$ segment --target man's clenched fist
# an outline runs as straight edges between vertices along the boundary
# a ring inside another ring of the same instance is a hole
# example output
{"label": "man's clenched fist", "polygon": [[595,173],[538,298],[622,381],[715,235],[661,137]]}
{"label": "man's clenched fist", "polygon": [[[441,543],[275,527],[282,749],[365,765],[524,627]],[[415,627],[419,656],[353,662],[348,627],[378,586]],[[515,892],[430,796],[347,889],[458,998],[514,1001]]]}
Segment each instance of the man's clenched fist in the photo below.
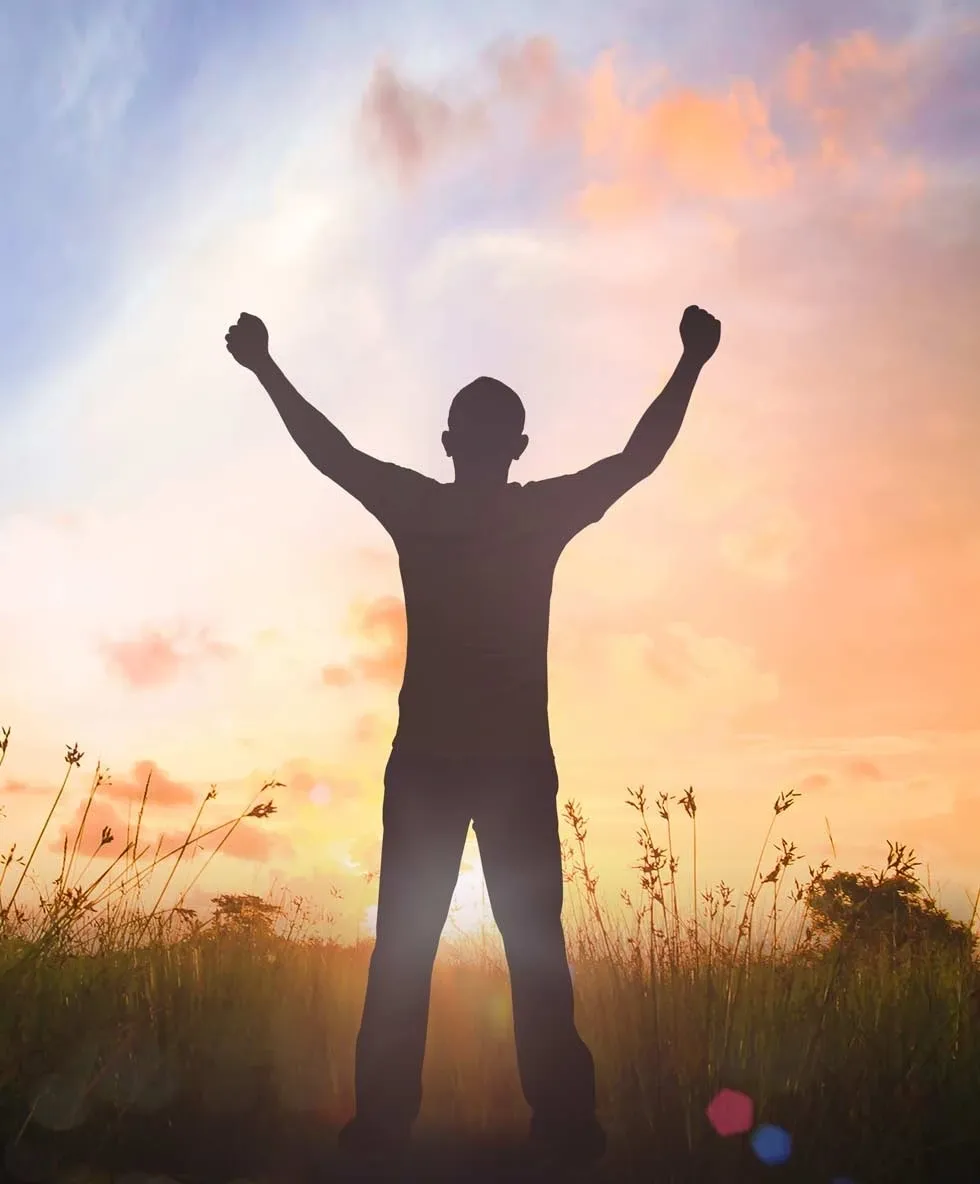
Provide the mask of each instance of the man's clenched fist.
{"label": "man's clenched fist", "polygon": [[689,306],[684,312],[680,326],[680,332],[685,354],[700,363],[704,363],[713,355],[719,343],[721,327],[720,322],[706,311],[697,306]]}
{"label": "man's clenched fist", "polygon": [[251,314],[242,312],[236,325],[231,326],[225,338],[228,351],[239,364],[248,369],[254,370],[269,358],[269,334],[262,320]]}

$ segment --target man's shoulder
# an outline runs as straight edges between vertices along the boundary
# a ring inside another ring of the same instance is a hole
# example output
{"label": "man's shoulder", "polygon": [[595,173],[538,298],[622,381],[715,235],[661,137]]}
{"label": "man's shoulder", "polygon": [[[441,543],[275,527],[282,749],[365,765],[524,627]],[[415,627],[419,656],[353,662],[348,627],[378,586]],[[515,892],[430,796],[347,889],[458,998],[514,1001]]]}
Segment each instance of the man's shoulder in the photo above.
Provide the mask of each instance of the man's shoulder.
{"label": "man's shoulder", "polygon": [[433,478],[414,469],[389,461],[383,461],[382,463],[391,474],[399,476],[420,486],[441,487],[443,483],[437,481]]}

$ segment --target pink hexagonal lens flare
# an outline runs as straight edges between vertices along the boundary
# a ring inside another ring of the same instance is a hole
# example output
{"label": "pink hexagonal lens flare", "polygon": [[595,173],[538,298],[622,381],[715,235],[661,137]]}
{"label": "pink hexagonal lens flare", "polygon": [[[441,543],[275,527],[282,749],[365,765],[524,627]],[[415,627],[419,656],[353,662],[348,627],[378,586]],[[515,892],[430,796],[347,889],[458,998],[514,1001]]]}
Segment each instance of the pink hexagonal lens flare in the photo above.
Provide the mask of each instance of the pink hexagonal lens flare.
{"label": "pink hexagonal lens flare", "polygon": [[706,1114],[715,1131],[721,1136],[731,1136],[745,1133],[753,1127],[754,1106],[751,1097],[741,1092],[725,1088],[716,1095],[706,1108]]}

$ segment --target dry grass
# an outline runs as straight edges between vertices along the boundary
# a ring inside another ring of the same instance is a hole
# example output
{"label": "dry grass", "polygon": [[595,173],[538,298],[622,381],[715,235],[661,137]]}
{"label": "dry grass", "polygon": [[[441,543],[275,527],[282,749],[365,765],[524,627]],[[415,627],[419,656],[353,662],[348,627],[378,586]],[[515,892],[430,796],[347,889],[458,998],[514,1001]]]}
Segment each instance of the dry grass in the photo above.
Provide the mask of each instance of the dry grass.
{"label": "dry grass", "polygon": [[[676,800],[691,828],[696,915],[684,920],[678,907],[674,820],[666,793],[650,805],[643,788],[628,791],[627,804],[638,816],[637,896],[623,892],[619,914],[603,906],[587,855],[587,823],[575,802],[564,806],[567,927],[580,1029],[596,1058],[602,1116],[612,1143],[603,1178],[671,1181],[759,1179],[900,1181],[980,1179],[976,1102],[980,1094],[980,977],[976,963],[936,946],[900,957],[881,950],[845,960],[816,946],[807,891],[830,871],[826,863],[788,890],[786,873],[801,857],[783,840],[774,866],[762,875],[762,861],[778,818],[794,804],[793,791],[778,796],[741,915],[724,883],[698,895],[696,801],[692,789]],[[198,830],[208,793],[184,842],[172,851],[139,849],[145,791],[135,834],[97,875],[90,859],[75,872],[84,819],[51,890],[30,910],[19,899],[45,831],[81,755],[76,746],[66,752],[66,775],[40,835],[26,859],[11,848],[0,870],[0,1099],[9,1175],[39,1182],[60,1175],[52,1147],[94,1163],[110,1153],[97,1134],[111,1128],[110,1145],[124,1145],[118,1114],[142,1123],[149,1157],[156,1115],[173,1115],[169,1145],[206,1138],[199,1132],[231,1121],[240,1150],[305,1122],[314,1129],[339,1126],[351,1111],[353,1051],[366,977],[369,943],[353,948],[308,933],[311,914],[305,904],[222,898],[226,907],[204,923],[182,905],[204,866],[187,883],[171,908],[162,905],[192,843],[223,829],[222,844],[243,819],[269,816],[273,802],[254,804],[222,826]],[[420,1128],[500,1135],[521,1130],[526,1120],[513,1051],[509,989],[501,945],[495,938],[443,945],[435,973]],[[760,1166],[743,1136],[723,1140],[706,1121],[705,1106],[721,1087],[743,1090],[754,1100],[756,1121],[782,1125],[794,1136],[793,1156],[785,1168]],[[888,860],[895,873],[912,867],[898,846]],[[162,881],[149,909],[138,903],[153,880]],[[106,775],[97,767],[88,804]],[[10,730],[0,733],[1,764]]]}

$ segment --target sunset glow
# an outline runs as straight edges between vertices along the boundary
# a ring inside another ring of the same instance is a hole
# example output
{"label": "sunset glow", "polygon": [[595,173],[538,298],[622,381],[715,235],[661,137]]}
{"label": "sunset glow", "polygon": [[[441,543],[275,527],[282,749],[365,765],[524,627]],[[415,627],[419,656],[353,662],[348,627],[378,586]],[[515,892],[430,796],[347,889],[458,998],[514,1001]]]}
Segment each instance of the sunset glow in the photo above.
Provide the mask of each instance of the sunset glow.
{"label": "sunset glow", "polygon": [[[364,7],[345,25],[346,5],[272,4],[232,34],[210,15],[187,46],[153,6],[97,2],[37,45],[38,86],[27,84],[28,52],[7,80],[6,132],[23,147],[2,202],[6,286],[0,414],[0,722],[12,731],[0,778],[2,846],[31,844],[65,772],[64,745],[83,750],[33,871],[42,882],[57,874],[65,833],[74,837],[98,760],[112,772],[89,811],[81,853],[100,868],[121,846],[98,847],[103,826],[124,837],[150,777],[144,842],[179,844],[212,783],[202,826],[234,816],[271,780],[276,814],[240,825],[187,898],[205,912],[214,893],[285,887],[321,903],[345,940],[374,930],[383,782],[404,662],[404,609],[394,548],[376,521],[302,457],[258,384],[228,357],[222,337],[243,309],[263,317],[282,370],[361,449],[448,482],[453,471],[439,444],[452,394],[478,374],[498,375],[524,398],[530,444],[510,476],[520,482],[576,470],[621,448],[678,359],[680,313],[695,302],[721,318],[723,339],[663,466],[571,544],[557,568],[551,627],[551,721],[564,801],[581,801],[601,890],[611,902],[636,883],[635,823],[625,789],[697,793],[698,893],[721,880],[746,889],[778,793],[795,786],[803,795],[773,833],[796,842],[805,866],[882,867],[890,839],[912,846],[945,909],[965,920],[980,883],[980,533],[979,398],[980,217],[976,97],[980,27],[953,5],[762,5],[700,0],[659,21],[626,3],[570,7],[566,21],[542,5]],[[456,897],[455,925],[469,935],[492,923],[472,835]],[[673,806],[681,899],[692,900],[691,820]]]}

